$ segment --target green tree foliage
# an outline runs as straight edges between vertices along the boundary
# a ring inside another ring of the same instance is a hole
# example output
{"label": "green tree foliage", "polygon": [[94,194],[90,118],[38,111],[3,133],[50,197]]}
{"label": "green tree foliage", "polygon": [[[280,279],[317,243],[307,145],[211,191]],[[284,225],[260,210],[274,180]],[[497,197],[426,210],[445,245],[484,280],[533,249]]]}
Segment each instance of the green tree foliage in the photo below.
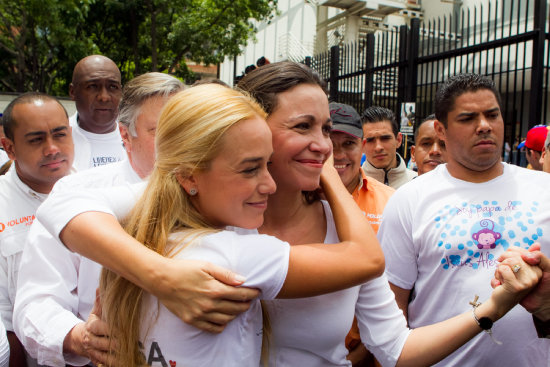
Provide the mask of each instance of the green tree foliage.
{"label": "green tree foliage", "polygon": [[75,63],[81,58],[92,53],[101,53],[113,59],[120,66],[124,81],[147,71],[159,71],[171,73],[184,79],[192,79],[192,74],[185,65],[188,60],[205,64],[221,63],[225,56],[235,56],[255,33],[255,22],[270,20],[277,6],[277,0],[1,0],[0,5],[0,90],[18,92],[36,90],[58,95],[66,95]]}
{"label": "green tree foliage", "polygon": [[82,56],[94,51],[93,43],[80,36],[80,26],[84,23],[89,4],[89,0],[1,0],[0,5],[0,89],[12,92],[43,91],[55,94],[61,93],[66,94],[68,82],[67,77],[72,71],[72,66]]}
{"label": "green tree foliage", "polygon": [[90,8],[89,20],[91,25],[88,35],[101,50],[110,50],[105,53],[123,67],[126,79],[147,71],[161,71],[171,73],[186,79],[191,76],[186,64],[187,60],[205,64],[213,64],[221,62],[225,56],[239,55],[240,49],[257,32],[253,22],[268,20],[273,16],[277,6],[277,0],[117,0],[95,1]]}

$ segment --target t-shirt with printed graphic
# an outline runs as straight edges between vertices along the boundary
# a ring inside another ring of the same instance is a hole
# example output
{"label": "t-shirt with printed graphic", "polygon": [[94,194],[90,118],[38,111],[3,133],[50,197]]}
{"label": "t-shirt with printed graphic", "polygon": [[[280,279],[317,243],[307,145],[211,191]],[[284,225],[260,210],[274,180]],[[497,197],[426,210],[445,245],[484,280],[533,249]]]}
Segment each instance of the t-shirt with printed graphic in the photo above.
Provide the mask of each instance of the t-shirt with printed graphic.
{"label": "t-shirt with printed graphic", "polygon": [[127,159],[127,155],[123,147],[118,128],[112,132],[104,134],[97,134],[86,131],[78,127],[82,135],[85,136],[90,144],[91,153],[90,158],[89,167],[97,167],[117,162],[122,160]]}
{"label": "t-shirt with printed graphic", "polygon": [[[550,182],[550,176],[503,163],[503,175],[484,183],[473,183],[460,180],[451,176],[445,165],[441,165],[432,172],[419,177],[396,192],[388,202],[378,236],[386,256],[386,272],[391,283],[405,289],[413,289],[408,309],[410,327],[414,328],[439,322],[472,309],[470,303],[477,293],[482,301],[490,297],[492,290],[490,282],[496,268],[499,255],[511,246],[527,248],[536,241],[540,242],[544,253],[550,253],[550,196],[547,189]],[[441,366],[480,366],[484,365],[519,366],[545,366],[549,364],[550,340],[538,339],[530,314],[519,305],[493,325],[494,338],[504,343],[497,346],[486,333],[482,333],[440,363]]]}
{"label": "t-shirt with printed graphic", "polygon": [[78,121],[78,113],[74,113],[69,119],[70,126],[72,127],[72,134],[75,152],[74,158],[73,167],[78,171],[113,163],[127,159],[127,155],[123,145],[118,126],[111,132],[101,134],[97,134],[86,131],[79,126]]}
{"label": "t-shirt with printed graphic", "polygon": [[[144,312],[141,335],[144,347],[143,351],[148,365],[165,367],[194,366],[258,366],[260,362],[263,329],[260,300],[253,301],[248,311],[241,314],[226,326],[225,330],[219,334],[205,332],[183,322],[162,305],[159,305],[158,299],[147,294],[144,298]],[[247,277],[244,286],[261,289],[260,299],[272,299],[276,297],[285,281],[288,269],[290,248],[288,244],[271,236],[254,234],[240,235],[230,231],[222,231],[204,237],[193,243],[177,254],[176,258],[194,259],[208,261]],[[177,241],[180,234],[172,234],[171,239]]]}

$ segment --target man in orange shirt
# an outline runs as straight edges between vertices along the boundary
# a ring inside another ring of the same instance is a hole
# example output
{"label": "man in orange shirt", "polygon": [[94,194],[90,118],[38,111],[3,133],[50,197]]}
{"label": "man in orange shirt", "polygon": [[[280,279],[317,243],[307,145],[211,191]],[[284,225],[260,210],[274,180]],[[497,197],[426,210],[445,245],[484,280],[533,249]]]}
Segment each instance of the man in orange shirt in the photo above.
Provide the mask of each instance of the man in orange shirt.
{"label": "man in orange shirt", "polygon": [[[389,198],[396,190],[366,175],[361,167],[361,157],[365,141],[360,117],[354,108],[346,104],[330,103],[330,112],[333,123],[332,131],[330,136],[333,143],[334,165],[340,175],[341,179],[368,220],[375,232],[377,232],[382,218],[382,213]],[[348,358],[354,366],[363,366],[371,357],[361,341],[355,321],[352,328],[346,339],[346,346],[350,352]]]}

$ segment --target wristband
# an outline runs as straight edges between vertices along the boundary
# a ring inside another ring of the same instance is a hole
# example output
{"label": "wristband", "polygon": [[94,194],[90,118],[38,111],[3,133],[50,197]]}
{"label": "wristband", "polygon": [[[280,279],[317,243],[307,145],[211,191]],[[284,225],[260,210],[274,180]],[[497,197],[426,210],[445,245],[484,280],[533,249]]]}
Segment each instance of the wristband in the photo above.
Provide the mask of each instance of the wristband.
{"label": "wristband", "polygon": [[480,328],[490,335],[491,338],[496,344],[501,345],[502,343],[494,338],[492,331],[492,327],[494,323],[489,317],[484,317],[478,318],[475,312],[476,308],[480,306],[482,304],[481,302],[477,302],[479,297],[476,294],[475,297],[473,301],[468,303],[473,306],[472,313],[473,317],[476,322]]}

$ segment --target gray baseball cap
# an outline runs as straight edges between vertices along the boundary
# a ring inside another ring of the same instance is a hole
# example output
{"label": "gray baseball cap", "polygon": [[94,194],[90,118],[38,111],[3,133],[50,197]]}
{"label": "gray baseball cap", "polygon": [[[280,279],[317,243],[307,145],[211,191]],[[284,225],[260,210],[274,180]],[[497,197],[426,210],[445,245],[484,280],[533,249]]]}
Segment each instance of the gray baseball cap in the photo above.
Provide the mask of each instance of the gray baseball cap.
{"label": "gray baseball cap", "polygon": [[363,137],[363,133],[361,119],[359,115],[355,109],[351,106],[346,104],[331,102],[329,105],[330,113],[333,123],[332,132],[342,132],[357,138],[362,139]]}

